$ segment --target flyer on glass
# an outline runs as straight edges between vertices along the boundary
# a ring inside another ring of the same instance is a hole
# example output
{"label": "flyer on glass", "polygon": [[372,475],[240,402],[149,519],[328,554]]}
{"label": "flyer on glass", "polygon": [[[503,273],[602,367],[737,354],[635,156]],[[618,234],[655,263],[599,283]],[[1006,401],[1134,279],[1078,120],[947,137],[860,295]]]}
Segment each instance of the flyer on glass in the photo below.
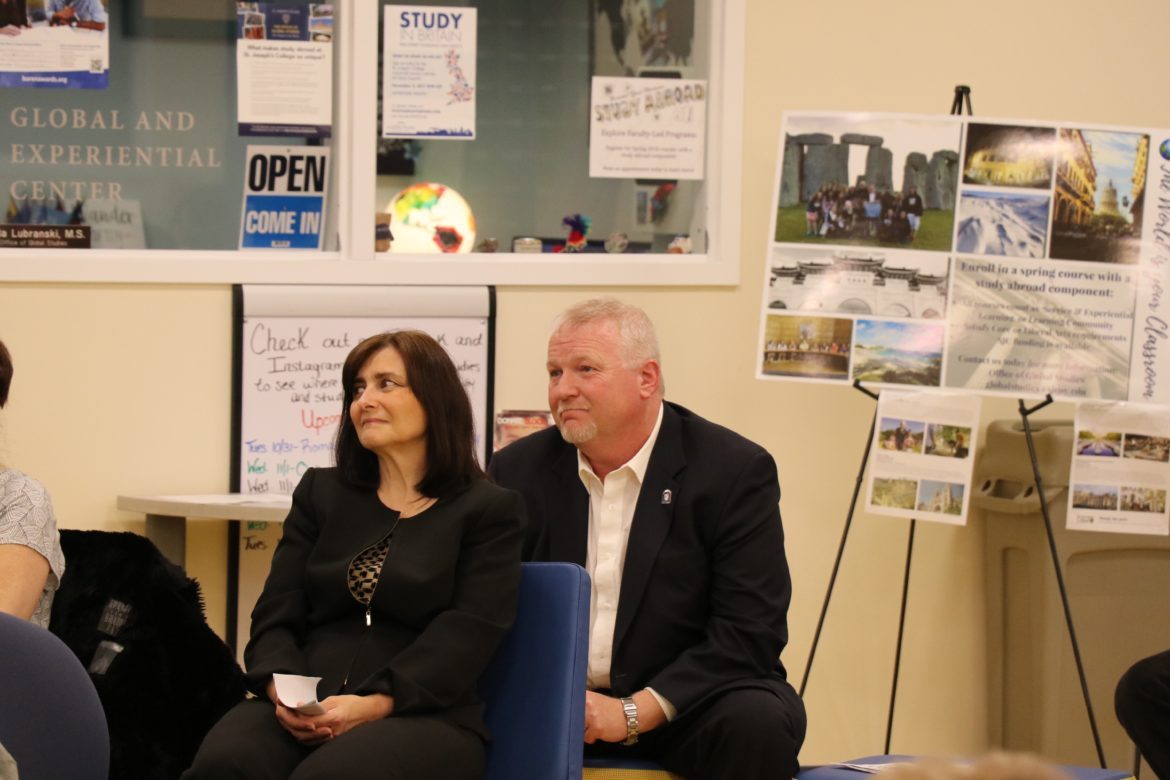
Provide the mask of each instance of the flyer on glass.
{"label": "flyer on glass", "polygon": [[0,88],[15,87],[83,89],[106,89],[109,82],[109,23],[108,0],[43,0],[39,4],[13,0],[0,6]]}
{"label": "flyer on glass", "polygon": [[287,136],[322,138],[331,137],[333,98],[333,71],[334,4],[296,5],[239,1],[237,5],[237,109],[239,134],[245,136]]}
{"label": "flyer on glass", "polygon": [[328,179],[329,149],[324,147],[249,145],[247,151],[240,242],[240,249],[321,249],[324,232]]}
{"label": "flyer on glass", "polygon": [[848,384],[855,380],[892,387],[949,388],[982,394],[1170,404],[1170,301],[1161,293],[1170,281],[1170,243],[1157,227],[1170,219],[1170,202],[1155,197],[1170,163],[1170,131],[1068,123],[921,115],[797,113],[784,118],[775,184],[757,351],[757,377]]}
{"label": "flyer on glass", "polygon": [[701,180],[704,176],[707,81],[658,78],[626,78],[594,76],[592,80],[590,134],[590,176],[594,178],[635,178]]}
{"label": "flyer on glass", "polygon": [[1170,420],[1162,408],[1129,404],[1085,403],[1077,406],[1069,495],[1069,504],[1066,524],[1068,529],[1139,534],[1170,535],[1170,522],[1167,511],[1167,490],[1170,485]]}
{"label": "flyer on glass", "polygon": [[546,410],[503,410],[496,413],[494,428],[494,441],[493,452],[519,439],[549,427],[553,424],[552,413]]}
{"label": "flyer on glass", "polygon": [[623,2],[609,1],[590,3],[592,11],[590,34],[593,40],[590,56],[592,73],[604,76],[629,76],[650,72],[678,74],[683,79],[698,72],[695,33],[697,27],[702,32],[704,24],[702,10],[697,18],[695,0],[627,0]]}
{"label": "flyer on glass", "polygon": [[867,478],[867,510],[873,513],[962,525],[967,518],[976,438],[979,427],[981,399],[967,393],[887,390],[880,394]]}
{"label": "flyer on glass", "polygon": [[382,136],[401,138],[438,138],[470,140],[476,138],[476,98],[477,8],[388,5],[384,9],[382,108]]}

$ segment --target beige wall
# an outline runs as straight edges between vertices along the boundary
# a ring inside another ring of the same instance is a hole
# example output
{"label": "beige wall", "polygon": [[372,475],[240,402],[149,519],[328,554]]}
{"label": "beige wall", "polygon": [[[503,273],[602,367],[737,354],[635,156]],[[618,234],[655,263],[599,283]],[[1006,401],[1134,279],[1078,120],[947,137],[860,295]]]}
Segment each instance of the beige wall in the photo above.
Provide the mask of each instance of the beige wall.
{"label": "beige wall", "polygon": [[[670,398],[760,441],[778,460],[795,597],[790,613],[791,643],[784,657],[795,682],[801,678],[873,408],[865,397],[844,388],[757,382],[752,376],[768,219],[781,113],[798,109],[940,112],[948,108],[955,83],[972,85],[974,110],[984,116],[1079,120],[1122,125],[1170,126],[1159,74],[1170,72],[1170,47],[1164,46],[1165,5],[1151,0],[1109,6],[1085,0],[992,0],[964,4],[933,0],[796,2],[747,0],[741,286],[734,288],[679,288],[627,289],[502,288],[499,292],[496,408],[542,406],[544,327],[557,310],[586,294],[613,293],[645,307],[660,326]],[[46,482],[64,527],[142,530],[141,518],[114,509],[116,493],[216,492],[227,489],[230,397],[230,294],[226,287],[0,284],[0,335],[16,354],[17,374],[10,407],[0,420],[0,457]],[[987,746],[981,529],[919,524],[894,749],[899,752],[971,753]],[[884,733],[907,522],[858,514],[809,688],[810,731],[803,757],[806,763],[880,752]],[[192,531],[193,572],[203,581],[213,626],[223,626],[223,524],[209,524]],[[986,419],[1014,414],[1007,401],[986,404]]]}
{"label": "beige wall", "polygon": [[[228,490],[231,401],[231,298],[228,288],[199,286],[0,284],[0,335],[13,354],[15,374],[8,406],[0,415],[0,461],[37,477],[49,488],[60,527],[144,532],[144,518],[115,509],[115,495],[220,492]],[[189,545],[208,554],[197,555],[191,571],[203,584],[211,625],[222,629],[225,567],[222,553],[227,541],[224,523],[197,524],[189,535]]]}

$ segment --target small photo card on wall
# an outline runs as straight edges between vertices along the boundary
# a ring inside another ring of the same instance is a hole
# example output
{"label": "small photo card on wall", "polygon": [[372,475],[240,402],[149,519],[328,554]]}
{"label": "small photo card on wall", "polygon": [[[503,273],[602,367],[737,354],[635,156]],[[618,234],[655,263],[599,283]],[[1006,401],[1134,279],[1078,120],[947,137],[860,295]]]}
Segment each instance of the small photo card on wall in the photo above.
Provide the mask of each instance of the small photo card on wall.
{"label": "small photo card on wall", "polygon": [[1086,403],[1077,406],[1066,527],[1076,530],[1155,535],[1166,536],[1170,531],[1170,517],[1167,510],[1167,491],[1170,487],[1170,423],[1163,408],[1126,404]]}
{"label": "small photo card on wall", "polygon": [[977,396],[954,392],[908,392],[884,390],[878,400],[878,418],[868,467],[867,512],[963,526],[968,513],[976,437],[978,433],[981,401]]}

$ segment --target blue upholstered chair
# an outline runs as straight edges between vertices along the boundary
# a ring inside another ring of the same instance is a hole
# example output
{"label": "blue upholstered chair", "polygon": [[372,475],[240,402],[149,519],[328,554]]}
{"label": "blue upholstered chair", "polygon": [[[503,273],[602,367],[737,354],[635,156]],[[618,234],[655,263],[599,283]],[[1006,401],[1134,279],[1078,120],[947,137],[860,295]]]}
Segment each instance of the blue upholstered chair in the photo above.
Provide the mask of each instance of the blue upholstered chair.
{"label": "blue upholstered chair", "polygon": [[582,773],[584,722],[584,699],[588,649],[590,581],[583,567],[567,563],[523,563],[516,621],[482,678],[478,688],[487,705],[486,722],[494,737],[489,746],[485,780],[578,780]]}
{"label": "blue upholstered chair", "polygon": [[[873,776],[835,765],[803,768],[798,775],[798,780],[855,780],[859,777]],[[1067,766],[1058,767],[1074,780],[1131,780],[1133,775],[1128,771]],[[914,761],[917,757],[901,755],[877,755],[851,759],[847,763],[862,764],[879,764]]]}
{"label": "blue upholstered chair", "polygon": [[86,671],[71,650],[57,637],[40,626],[0,612],[0,743],[16,762],[21,780],[105,780],[108,774],[110,749],[106,718],[97,693]]}

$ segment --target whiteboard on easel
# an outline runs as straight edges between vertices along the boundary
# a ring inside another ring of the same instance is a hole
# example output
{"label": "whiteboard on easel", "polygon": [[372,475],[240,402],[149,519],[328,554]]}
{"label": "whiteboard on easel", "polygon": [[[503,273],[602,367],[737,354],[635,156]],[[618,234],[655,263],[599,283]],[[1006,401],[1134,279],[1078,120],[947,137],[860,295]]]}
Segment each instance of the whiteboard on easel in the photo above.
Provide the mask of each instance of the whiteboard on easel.
{"label": "whiteboard on easel", "polygon": [[[233,491],[252,495],[291,494],[307,468],[334,466],[334,441],[343,410],[341,370],[347,355],[362,339],[388,330],[417,329],[432,335],[447,349],[467,390],[473,410],[478,451],[484,464],[491,444],[494,320],[494,290],[485,287],[245,285],[234,287]],[[279,524],[246,522],[240,528],[237,646],[241,649],[247,636],[251,609],[263,585],[281,529]]]}

